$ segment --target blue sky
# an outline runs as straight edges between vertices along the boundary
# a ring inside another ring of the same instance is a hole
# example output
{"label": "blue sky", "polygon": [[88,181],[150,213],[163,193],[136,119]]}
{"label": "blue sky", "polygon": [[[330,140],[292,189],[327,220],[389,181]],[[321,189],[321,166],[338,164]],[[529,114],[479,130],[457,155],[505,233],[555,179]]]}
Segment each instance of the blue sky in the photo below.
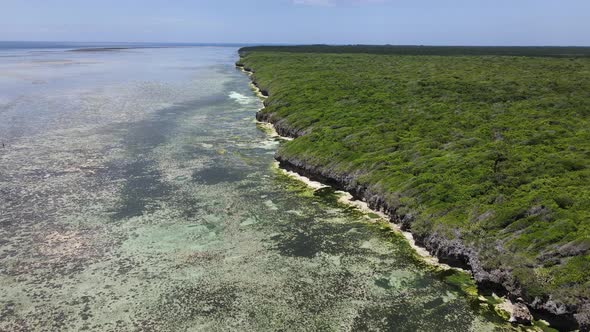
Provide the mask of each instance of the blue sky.
{"label": "blue sky", "polygon": [[195,42],[277,43],[386,44],[463,45],[579,45],[590,46],[590,0],[351,0],[259,0],[253,1],[219,0],[1,0],[0,5],[0,40],[74,41]]}

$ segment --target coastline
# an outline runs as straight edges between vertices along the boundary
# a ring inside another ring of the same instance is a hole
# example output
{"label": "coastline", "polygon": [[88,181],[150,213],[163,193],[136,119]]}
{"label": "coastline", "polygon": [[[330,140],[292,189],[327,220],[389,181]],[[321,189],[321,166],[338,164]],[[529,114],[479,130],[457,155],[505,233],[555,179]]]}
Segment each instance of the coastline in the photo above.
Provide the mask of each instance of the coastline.
{"label": "coastline", "polygon": [[[523,290],[513,278],[510,271],[502,270],[496,270],[488,271],[483,268],[475,251],[457,240],[451,241],[435,233],[424,237],[416,237],[408,230],[413,218],[412,214],[399,215],[395,209],[389,206],[379,194],[371,192],[368,188],[356,184],[352,176],[333,174],[320,168],[311,166],[299,160],[288,160],[276,155],[279,168],[288,174],[297,174],[298,178],[332,187],[338,191],[350,195],[348,201],[355,206],[360,203],[366,207],[370,213],[378,214],[387,221],[392,230],[400,231],[419,255],[428,263],[431,258],[435,263],[471,273],[480,291],[494,295],[499,294],[504,300],[494,306],[499,310],[510,315],[507,321],[529,326],[536,321],[544,324],[550,321],[550,327],[566,331],[573,330],[588,331],[589,327],[585,324],[583,310],[573,310],[551,299],[524,299]],[[256,115],[256,119],[260,122],[270,124],[279,137],[287,139],[294,139],[305,134],[294,130],[285,125],[281,120],[275,121],[270,114],[263,114],[261,109]],[[251,78],[251,86],[256,95],[263,99],[264,106],[269,95],[267,90],[262,89],[253,77],[255,71],[239,63],[235,66]]]}
{"label": "coastline", "polygon": [[[367,214],[371,213],[379,216],[382,221],[387,222],[388,227],[393,231],[398,232],[403,235],[410,245],[423,260],[431,265],[447,270],[454,269],[464,272],[469,272],[468,270],[440,262],[438,258],[430,253],[425,247],[418,245],[412,233],[404,230],[397,224],[390,222],[390,216],[382,211],[371,208],[365,201],[356,199],[352,194],[344,190],[335,191],[340,195],[339,202],[353,207]],[[301,174],[295,170],[291,170],[281,165],[281,161],[275,160],[274,165],[285,174],[304,183],[311,188],[315,190],[332,186],[306,176]],[[269,131],[270,137],[277,137],[284,140],[289,141],[294,139],[294,137],[285,136],[280,134],[271,122],[258,120],[257,123]],[[256,84],[250,81],[250,86],[256,95],[263,100],[267,99],[269,95],[264,95]],[[236,66],[251,78],[254,72],[245,70],[244,67]]]}

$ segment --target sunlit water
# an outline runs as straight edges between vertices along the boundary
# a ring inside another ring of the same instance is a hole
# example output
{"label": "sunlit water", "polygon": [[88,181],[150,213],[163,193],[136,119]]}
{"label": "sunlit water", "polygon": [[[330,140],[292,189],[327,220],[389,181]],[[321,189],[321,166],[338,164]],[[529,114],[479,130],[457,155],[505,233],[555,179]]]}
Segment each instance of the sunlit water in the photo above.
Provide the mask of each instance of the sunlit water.
{"label": "sunlit water", "polygon": [[279,142],[258,128],[253,119],[261,104],[248,87],[248,78],[232,66],[238,56],[234,48],[199,47],[92,52],[16,50],[0,52],[0,145],[0,330],[13,331],[43,330],[152,331],[357,331],[361,330],[428,331],[478,331],[494,327],[458,289],[444,281],[442,275],[418,260],[404,240],[368,222],[368,217],[338,204],[330,191],[315,192],[273,168],[273,155]]}

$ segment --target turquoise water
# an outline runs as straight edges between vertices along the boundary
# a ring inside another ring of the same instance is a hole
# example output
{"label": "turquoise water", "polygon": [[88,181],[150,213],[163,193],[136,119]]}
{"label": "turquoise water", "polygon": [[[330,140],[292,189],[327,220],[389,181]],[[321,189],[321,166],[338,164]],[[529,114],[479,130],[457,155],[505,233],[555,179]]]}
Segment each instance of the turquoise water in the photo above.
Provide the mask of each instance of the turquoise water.
{"label": "turquoise water", "polygon": [[4,144],[0,154],[0,330],[13,331],[357,331],[479,331],[497,328],[458,287],[445,281],[448,275],[421,262],[402,237],[369,222],[368,216],[336,202],[336,195],[328,189],[315,192],[273,167],[273,155],[280,140],[270,137],[254,123],[254,114],[262,105],[249,88],[247,77],[233,67],[238,49],[219,47],[140,49],[100,52],[70,52],[66,50],[6,50],[0,53],[0,139]]}

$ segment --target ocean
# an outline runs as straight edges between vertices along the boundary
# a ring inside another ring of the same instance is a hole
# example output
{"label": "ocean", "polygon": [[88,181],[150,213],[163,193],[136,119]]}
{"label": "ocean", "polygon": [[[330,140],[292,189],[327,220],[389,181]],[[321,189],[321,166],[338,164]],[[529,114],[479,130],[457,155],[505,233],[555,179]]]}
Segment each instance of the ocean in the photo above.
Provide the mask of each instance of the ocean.
{"label": "ocean", "polygon": [[480,331],[498,328],[496,318],[479,309],[479,304],[453,281],[466,277],[461,272],[439,270],[420,259],[405,240],[369,215],[337,201],[339,194],[330,188],[314,190],[277,168],[273,156],[282,139],[268,134],[253,118],[262,105],[249,86],[249,78],[233,66],[238,57],[236,45],[27,44],[2,43],[0,51],[0,216],[0,330],[13,331],[376,331]]}

